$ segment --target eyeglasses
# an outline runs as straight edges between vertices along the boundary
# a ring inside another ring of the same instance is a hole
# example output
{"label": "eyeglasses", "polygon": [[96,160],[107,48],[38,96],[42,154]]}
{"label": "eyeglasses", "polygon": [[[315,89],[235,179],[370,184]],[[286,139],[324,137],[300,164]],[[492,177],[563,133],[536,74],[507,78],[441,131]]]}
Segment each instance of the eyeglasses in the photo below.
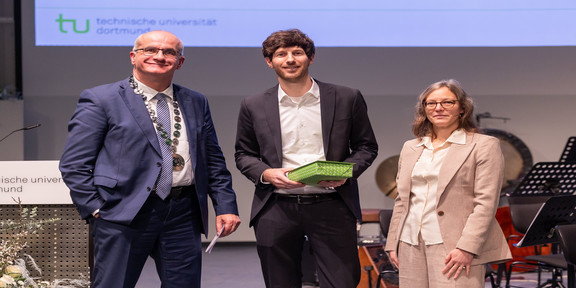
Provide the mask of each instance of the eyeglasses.
{"label": "eyeglasses", "polygon": [[170,48],[165,48],[165,49],[153,47],[148,47],[144,48],[141,48],[132,50],[135,52],[140,52],[140,51],[146,56],[153,56],[157,55],[159,51],[162,51],[162,54],[166,57],[177,58],[182,55],[180,55],[180,51]]}
{"label": "eyeglasses", "polygon": [[457,102],[456,100],[452,100],[450,101],[432,102],[423,102],[424,105],[426,109],[430,109],[431,110],[436,108],[439,103],[443,109],[450,109],[454,107]]}

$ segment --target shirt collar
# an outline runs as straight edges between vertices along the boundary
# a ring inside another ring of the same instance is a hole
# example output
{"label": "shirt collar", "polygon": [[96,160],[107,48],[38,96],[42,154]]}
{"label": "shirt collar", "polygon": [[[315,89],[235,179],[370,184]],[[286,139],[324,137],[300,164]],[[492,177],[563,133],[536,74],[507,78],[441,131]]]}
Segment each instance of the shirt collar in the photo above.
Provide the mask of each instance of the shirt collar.
{"label": "shirt collar", "polygon": [[144,96],[149,100],[150,100],[155,97],[158,93],[162,93],[166,95],[171,98],[173,98],[174,93],[172,84],[166,89],[163,91],[157,91],[154,89],[144,84],[134,77],[134,81],[138,84],[138,88],[140,88],[143,92]]}
{"label": "shirt collar", "polygon": [[460,145],[466,144],[466,134],[464,130],[462,129],[456,129],[447,140],[447,142],[450,142],[454,144],[462,144]]}
{"label": "shirt collar", "polygon": [[[458,129],[452,132],[452,133],[445,142],[446,143],[448,142],[454,144],[466,144],[466,132],[462,129]],[[424,146],[427,148],[432,149],[432,141],[431,137],[427,136],[423,137],[422,137],[421,141],[415,147]]]}
{"label": "shirt collar", "polygon": [[[313,83],[311,87],[302,97],[309,96],[311,96],[317,99],[320,97],[320,92],[318,84],[317,84],[313,78],[311,78],[312,82]],[[288,97],[289,97],[286,93],[281,87],[282,86],[278,85],[278,101],[280,102],[284,99]]]}

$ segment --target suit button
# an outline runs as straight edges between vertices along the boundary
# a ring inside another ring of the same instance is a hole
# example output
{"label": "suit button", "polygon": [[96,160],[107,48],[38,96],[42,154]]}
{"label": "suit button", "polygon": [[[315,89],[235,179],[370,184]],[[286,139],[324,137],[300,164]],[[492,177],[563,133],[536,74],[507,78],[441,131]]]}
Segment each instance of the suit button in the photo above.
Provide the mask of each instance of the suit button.
{"label": "suit button", "polygon": [[444,211],[441,210],[437,212],[438,217],[439,216],[443,216],[444,215]]}
{"label": "suit button", "polygon": [[162,167],[162,162],[157,162],[157,167]]}
{"label": "suit button", "polygon": [[152,189],[151,188],[151,187],[148,187],[146,188],[149,193]]}

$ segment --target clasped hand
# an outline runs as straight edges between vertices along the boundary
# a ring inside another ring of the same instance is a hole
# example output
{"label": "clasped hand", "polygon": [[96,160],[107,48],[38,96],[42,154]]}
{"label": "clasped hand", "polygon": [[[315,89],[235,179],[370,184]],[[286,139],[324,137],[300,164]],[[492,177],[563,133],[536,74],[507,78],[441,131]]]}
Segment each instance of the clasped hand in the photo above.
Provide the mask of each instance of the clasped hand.
{"label": "clasped hand", "polygon": [[445,258],[445,263],[446,265],[442,271],[442,273],[446,275],[449,280],[452,276],[455,280],[464,270],[467,276],[471,275],[470,274],[471,264],[473,258],[473,254],[456,248],[451,251]]}
{"label": "clasped hand", "polygon": [[[277,188],[282,189],[291,189],[303,187],[305,186],[305,184],[290,180],[286,175],[294,168],[271,168],[265,170],[262,175],[262,180],[273,185]],[[343,185],[346,181],[346,179],[342,180],[328,181],[321,181],[317,183],[320,187],[330,188],[337,187]]]}
{"label": "clasped hand", "polygon": [[[443,275],[444,273],[448,279],[452,277],[455,279],[465,270],[467,276],[471,275],[470,274],[471,264],[473,258],[473,254],[459,249],[454,249],[446,256],[445,261],[446,265],[442,271]],[[399,267],[399,262],[395,251],[389,251],[389,258],[394,266]]]}
{"label": "clasped hand", "polygon": [[216,231],[221,231],[223,225],[225,227],[224,228],[219,236],[220,237],[224,237],[229,235],[233,233],[238,227],[241,223],[241,221],[238,215],[232,214],[224,214],[216,216]]}

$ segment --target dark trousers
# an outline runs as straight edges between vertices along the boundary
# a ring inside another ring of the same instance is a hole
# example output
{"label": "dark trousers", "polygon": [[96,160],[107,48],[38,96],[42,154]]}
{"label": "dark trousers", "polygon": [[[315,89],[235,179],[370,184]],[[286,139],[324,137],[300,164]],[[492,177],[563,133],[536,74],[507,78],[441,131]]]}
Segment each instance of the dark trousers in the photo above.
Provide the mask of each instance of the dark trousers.
{"label": "dark trousers", "polygon": [[91,277],[92,283],[91,287],[102,288],[120,287],[131,288],[135,286],[149,255],[155,260],[157,271],[163,288],[178,287],[196,288],[201,286],[201,223],[198,206],[195,200],[195,193],[189,193],[181,198],[173,198],[165,200],[151,196],[146,202],[132,223],[127,226],[99,219],[91,219],[94,242],[95,261]]}
{"label": "dark trousers", "polygon": [[304,235],[308,237],[317,265],[319,283],[321,288],[345,288],[356,287],[359,282],[361,274],[357,246],[356,219],[341,199],[335,199],[304,204],[300,204],[288,198],[274,196],[258,216],[254,225],[257,243],[257,249],[261,264],[266,287],[271,288],[302,288],[301,260]]}

